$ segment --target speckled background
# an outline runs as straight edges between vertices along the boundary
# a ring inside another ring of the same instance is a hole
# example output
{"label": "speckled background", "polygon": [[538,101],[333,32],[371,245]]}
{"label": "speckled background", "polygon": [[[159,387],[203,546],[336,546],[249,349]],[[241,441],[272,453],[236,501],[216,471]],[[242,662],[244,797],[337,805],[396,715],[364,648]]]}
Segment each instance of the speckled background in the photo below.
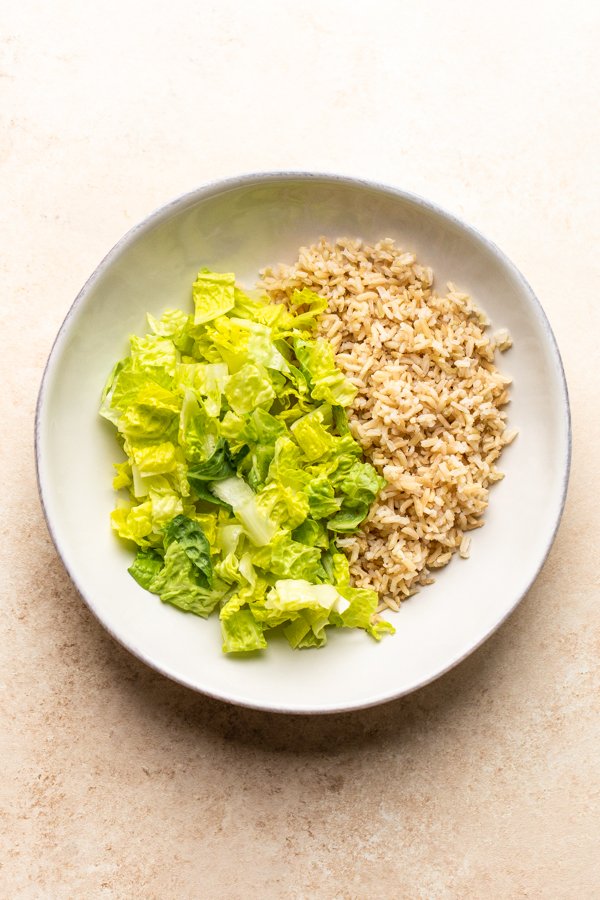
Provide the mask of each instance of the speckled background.
{"label": "speckled background", "polygon": [[[600,589],[598,571],[598,435],[599,227],[597,83],[600,15],[592,2],[477,3],[209,2],[43,2],[9,0],[3,5],[0,61],[1,433],[0,554],[2,691],[0,896],[11,898],[296,898],[589,898],[598,897]],[[328,718],[279,717],[227,707],[169,683],[129,656],[102,631],[72,587],[48,537],[37,498],[33,459],[33,415],[38,384],[52,340],[76,292],[98,261],[126,229],[162,202],[206,180],[250,170],[291,167],[336,170],[380,179],[430,197],[473,223],[500,245],[523,271],[544,303],[562,350],[572,398],[574,451],[571,487],[557,542],[535,587],[502,630],[458,669],[407,699],[364,712]]]}

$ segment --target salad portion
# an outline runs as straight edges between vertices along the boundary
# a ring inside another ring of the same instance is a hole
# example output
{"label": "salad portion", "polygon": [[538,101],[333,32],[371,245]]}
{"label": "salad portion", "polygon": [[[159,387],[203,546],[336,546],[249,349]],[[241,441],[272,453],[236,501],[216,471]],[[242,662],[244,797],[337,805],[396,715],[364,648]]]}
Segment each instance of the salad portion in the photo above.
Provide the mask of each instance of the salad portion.
{"label": "salad portion", "polygon": [[308,289],[294,292],[289,305],[272,303],[266,296],[238,288],[233,274],[201,270],[193,286],[194,313],[169,309],[158,319],[148,314],[149,334],[130,337],[130,355],[116,363],[103,390],[100,414],[113,423],[126,458],[115,466],[114,488],[121,493],[111,525],[118,536],[138,548],[129,572],[142,587],[184,611],[205,617],[214,612],[220,617],[224,653],[265,649],[270,632],[281,632],[293,648],[320,647],[326,643],[328,627],[361,628],[376,639],[394,627],[375,618],[378,593],[351,585],[347,559],[336,545],[336,536],[356,533],[385,482],[363,458],[361,448],[349,432],[346,410],[357,390],[336,366],[330,344],[315,335],[318,319],[328,302]]}

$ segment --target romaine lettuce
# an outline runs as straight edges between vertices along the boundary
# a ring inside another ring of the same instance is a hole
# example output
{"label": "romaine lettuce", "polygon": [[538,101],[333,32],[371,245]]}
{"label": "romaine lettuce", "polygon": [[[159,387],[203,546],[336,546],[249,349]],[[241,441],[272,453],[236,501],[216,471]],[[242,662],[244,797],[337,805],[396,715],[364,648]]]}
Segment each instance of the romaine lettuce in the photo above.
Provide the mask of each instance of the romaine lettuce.
{"label": "romaine lettuce", "polygon": [[158,319],[148,314],[151,334],[130,337],[130,355],[115,365],[102,392],[100,414],[114,425],[127,459],[117,464],[113,485],[123,495],[111,518],[114,531],[138,551],[129,571],[141,587],[159,595],[162,601],[205,618],[218,607],[225,653],[263,650],[273,629],[279,629],[293,648],[324,646],[329,628],[361,628],[377,639],[392,627],[376,620],[377,593],[352,587],[347,559],[336,545],[336,533],[353,533],[359,528],[385,482],[363,458],[361,449],[350,433],[346,412],[357,390],[336,366],[332,346],[314,335],[327,301],[308,289],[294,292],[288,305],[274,304],[263,293],[241,291],[232,273],[217,273],[202,269],[193,285],[194,314],[169,308]]}

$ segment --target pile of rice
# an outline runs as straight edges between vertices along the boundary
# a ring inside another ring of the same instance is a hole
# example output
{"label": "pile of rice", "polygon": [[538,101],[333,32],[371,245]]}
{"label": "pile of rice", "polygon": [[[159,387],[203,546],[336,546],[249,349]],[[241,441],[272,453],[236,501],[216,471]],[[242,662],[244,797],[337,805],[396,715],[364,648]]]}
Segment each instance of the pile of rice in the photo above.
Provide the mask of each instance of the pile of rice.
{"label": "pile of rice", "polygon": [[506,413],[501,410],[508,401],[509,378],[499,373],[494,361],[495,349],[506,350],[511,344],[508,333],[485,334],[489,321],[468,297],[449,284],[443,296],[433,290],[433,270],[417,263],[414,254],[398,249],[390,238],[370,246],[359,240],[341,239],[332,244],[324,238],[311,247],[301,248],[297,262],[263,270],[261,285],[275,301],[286,302],[295,289],[310,288],[329,301],[319,329],[335,350],[338,365],[359,390],[349,414],[352,433],[364,448],[365,455],[387,482],[360,533],[337,541],[348,557],[354,585],[375,588],[381,596],[380,611],[386,607],[397,610],[400,601],[432,581],[430,571],[446,565],[455,553],[468,557],[470,539],[465,533],[482,525],[490,485],[504,477],[495,464],[504,446],[516,435],[506,430]]}

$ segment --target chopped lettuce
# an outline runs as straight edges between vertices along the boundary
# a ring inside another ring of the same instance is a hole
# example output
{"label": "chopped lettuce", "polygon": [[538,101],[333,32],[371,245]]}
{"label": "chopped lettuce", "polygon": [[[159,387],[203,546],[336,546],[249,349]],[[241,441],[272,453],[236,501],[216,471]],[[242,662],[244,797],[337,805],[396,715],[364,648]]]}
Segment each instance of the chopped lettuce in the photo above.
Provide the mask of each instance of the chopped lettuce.
{"label": "chopped lettuce", "polygon": [[235,285],[235,275],[202,269],[192,287],[194,314],[170,308],[158,318],[148,314],[149,334],[130,338],[130,354],[115,365],[102,392],[100,414],[114,425],[127,459],[115,465],[113,484],[121,498],[110,519],[115,533],[138,550],[129,571],[139,585],[177,608],[205,618],[218,609],[225,653],[246,653],[264,649],[274,628],[295,648],[323,647],[330,628],[359,628],[378,639],[393,626],[376,620],[377,593],[352,586],[347,559],[335,544],[338,533],[355,533],[385,482],[367,462],[349,430],[346,411],[357,391],[336,365],[332,346],[314,335],[327,301],[308,289],[294,291],[287,306],[274,303],[258,292],[245,292]]}
{"label": "chopped lettuce", "polygon": [[258,407],[269,407],[276,396],[271,380],[265,368],[252,363],[248,363],[240,368],[237,372],[228,379],[225,389],[225,395],[231,409],[236,413],[240,415],[251,412]]}
{"label": "chopped lettuce", "polygon": [[202,529],[198,523],[183,515],[178,515],[167,524],[164,529],[165,543],[167,547],[175,541],[180,545],[195,568],[199,582],[207,587],[211,587],[213,578],[213,570],[211,560],[210,545]]}
{"label": "chopped lettuce", "polygon": [[203,268],[198,274],[193,286],[192,292],[195,308],[194,325],[202,325],[230,311],[235,305],[234,291],[235,287],[235,276],[231,273],[216,273]]}
{"label": "chopped lettuce", "polygon": [[323,339],[310,340],[296,339],[294,343],[294,348],[301,370],[304,374],[310,387],[311,396],[316,400],[321,400],[331,404],[344,407],[350,405],[356,396],[357,389],[343,374],[336,366],[333,350],[330,344]]}
{"label": "chopped lettuce", "polygon": [[238,610],[231,615],[221,619],[223,642],[222,648],[224,653],[241,652],[247,652],[264,649],[267,645],[262,626],[254,617],[251,610],[247,607]]}
{"label": "chopped lettuce", "polygon": [[184,546],[177,541],[173,541],[167,547],[164,558],[164,565],[149,585],[149,590],[159,595],[161,600],[183,610],[206,618],[215,608],[228,589],[228,585],[215,581],[211,587],[207,587],[205,581],[199,577],[198,570],[190,558]]}
{"label": "chopped lettuce", "polygon": [[163,558],[157,551],[150,548],[144,549],[139,548],[134,561],[128,570],[131,575],[142,587],[148,590],[152,582],[162,568],[164,563]]}

